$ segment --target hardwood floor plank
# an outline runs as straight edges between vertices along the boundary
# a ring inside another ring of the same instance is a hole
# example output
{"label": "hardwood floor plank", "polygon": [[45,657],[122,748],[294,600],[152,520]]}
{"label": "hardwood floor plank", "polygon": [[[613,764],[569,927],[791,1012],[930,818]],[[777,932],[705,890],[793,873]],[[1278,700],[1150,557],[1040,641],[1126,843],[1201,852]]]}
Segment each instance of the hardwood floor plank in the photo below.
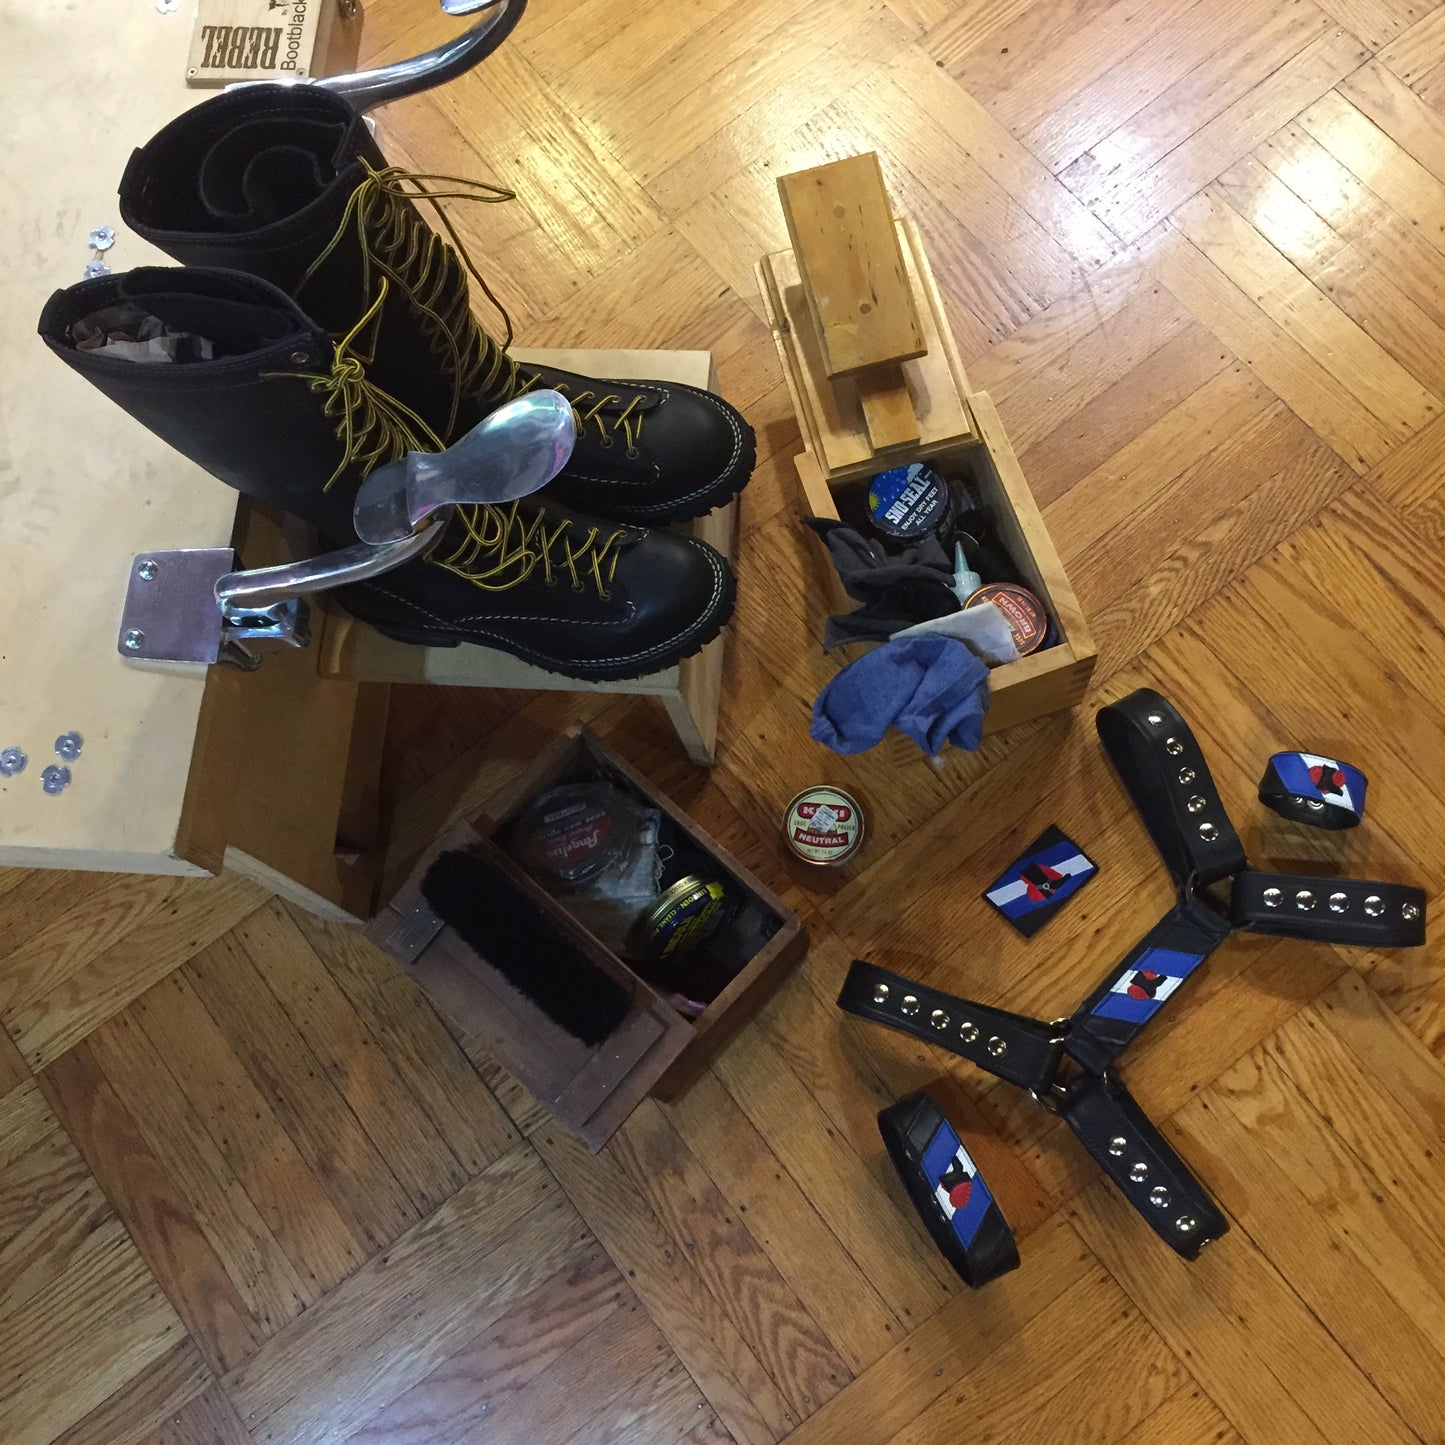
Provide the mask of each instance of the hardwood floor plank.
{"label": "hardwood floor plank", "polygon": [[1163,233],[1149,260],[1152,271],[1176,297],[1352,467],[1362,472],[1384,459],[1398,438],[1298,344],[1276,326],[1262,310],[1181,233],[1170,227]]}
{"label": "hardwood floor plank", "polygon": [[254,1445],[254,1438],[247,1430],[218,1383],[178,1409],[168,1418],[161,1422],[154,1437],[155,1445],[228,1445]]}
{"label": "hardwood floor plank", "polygon": [[1432,8],[1433,0],[1318,0],[1319,4],[1344,26],[1360,37],[1371,50],[1378,50],[1404,32]]}
{"label": "hardwood floor plank", "polygon": [[1170,222],[1304,351],[1398,437],[1406,438],[1440,415],[1441,402],[1315,286],[1211,187],[1181,206]]}
{"label": "hardwood floor plank", "polygon": [[1230,1425],[1218,1408],[1198,1386],[1181,1388],[1125,1435],[1119,1445],[1243,1445],[1243,1438]]}
{"label": "hardwood floor plank", "polygon": [[108,1019],[120,1012],[152,985],[264,904],[267,894],[248,881],[230,874],[168,894],[162,905],[62,979],[27,1001],[3,1010],[4,1024],[31,1066],[38,1069],[50,1063]]}
{"label": "hardwood floor plank", "polygon": [[390,1059],[279,901],[254,914],[234,933],[267,986],[307,1041],[313,1053],[419,1211],[424,1215],[454,1192],[467,1178],[466,1172]]}
{"label": "hardwood floor plank", "polygon": [[[184,1336],[183,1326],[128,1236],[118,1229],[106,1232],[105,1247],[81,1253],[42,1292],[0,1316],[0,1433],[9,1445],[46,1445],[174,1346]],[[97,1298],[106,1301],[103,1312],[95,1309]]]}
{"label": "hardwood floor plank", "polygon": [[521,1145],[474,1180],[270,1341],[249,1361],[223,1378],[224,1389],[260,1445],[311,1445],[319,1439],[343,1439],[440,1365],[451,1353],[549,1275],[585,1232],[533,1150]]}
{"label": "hardwood floor plank", "polygon": [[116,1391],[54,1440],[54,1445],[150,1445],[163,1422],[174,1420],[178,1412],[208,1389],[216,1379],[189,1336],[147,1365]]}
{"label": "hardwood floor plank", "polygon": [[726,1310],[702,1281],[685,1250],[677,1251],[661,1222],[615,1161],[605,1154],[591,1157],[580,1144],[549,1126],[534,1137],[545,1160],[601,1244],[628,1279],[638,1297],[727,1429],[744,1445],[781,1440],[793,1426],[788,1405]]}
{"label": "hardwood floor plank", "polygon": [[1445,15],[1439,6],[1428,7],[1425,14],[1377,53],[1377,61],[1418,92],[1426,85],[1445,62]]}
{"label": "hardwood floor plank", "polygon": [[1437,422],[1420,432],[1399,447],[1368,473],[1366,479],[1373,491],[1405,511],[1421,505],[1445,489],[1445,427]]}
{"label": "hardwood floor plank", "polygon": [[499,1316],[349,1436],[344,1445],[430,1445],[437,1440],[462,1439],[473,1429],[491,1430],[506,1421],[532,1430],[536,1441],[535,1420],[522,1397],[528,1385],[582,1341],[610,1322],[625,1305],[636,1309],[636,1299],[597,1242],[587,1236],[560,1261],[558,1269],[512,1303]]}
{"label": "hardwood floor plank", "polygon": [[1062,173],[1062,179],[1126,242],[1143,236],[1189,198],[1333,87],[1368,58],[1368,51],[1348,32],[1335,28],[1310,42],[1219,112],[1143,169],[1125,172],[1117,167],[1103,172],[1088,154]]}
{"label": "hardwood floor plank", "polygon": [[233,935],[191,959],[183,975],[270,1106],[307,1165],[368,1255],[386,1245],[419,1217],[415,1206],[288,1014],[267,987],[238,938]]}
{"label": "hardwood floor plank", "polygon": [[399,968],[365,940],[354,927],[324,923],[289,907],[287,912],[412,1092],[469,1175],[481,1172],[517,1144],[518,1139],[497,1102],[423,996]]}

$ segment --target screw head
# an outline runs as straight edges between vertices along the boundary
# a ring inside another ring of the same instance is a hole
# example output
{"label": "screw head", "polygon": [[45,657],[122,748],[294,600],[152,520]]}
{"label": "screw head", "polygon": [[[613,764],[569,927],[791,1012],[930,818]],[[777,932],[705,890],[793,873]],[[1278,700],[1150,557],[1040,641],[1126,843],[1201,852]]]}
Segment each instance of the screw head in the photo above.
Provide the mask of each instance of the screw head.
{"label": "screw head", "polygon": [[1148,1178],[1149,1170],[1147,1163],[1139,1161],[1130,1166],[1129,1177],[1132,1182],[1142,1183]]}
{"label": "screw head", "polygon": [[879,1005],[884,1004],[887,1000],[890,994],[890,989],[888,985],[884,983],[879,983],[875,985],[872,995],[872,1002]]}
{"label": "screw head", "polygon": [[1340,892],[1335,892],[1329,895],[1328,904],[1331,911],[1337,913],[1343,913],[1347,911],[1349,899],[1347,894]]}
{"label": "screw head", "polygon": [[980,1033],[979,1028],[971,1022],[966,1021],[961,1023],[959,1031],[962,1041],[971,1044],[978,1040]]}
{"label": "screw head", "polygon": [[1191,813],[1196,813],[1203,810],[1207,805],[1207,800],[1201,795],[1195,794],[1188,799],[1186,804],[1187,810]]}
{"label": "screw head", "polygon": [[144,645],[145,635],[141,629],[129,629],[123,635],[122,642],[126,650],[134,652],[140,651]]}
{"label": "screw head", "polygon": [[54,745],[54,751],[61,757],[67,761],[73,761],[80,756],[83,745],[83,738],[78,732],[70,731],[56,738]]}
{"label": "screw head", "polygon": [[948,1014],[943,1009],[934,1009],[930,1016],[930,1022],[935,1029],[942,1030],[947,1028],[950,1022]]}
{"label": "screw head", "polygon": [[1364,901],[1364,911],[1368,916],[1376,917],[1383,913],[1385,906],[1383,899],[1378,895],[1369,895]]}
{"label": "screw head", "polygon": [[990,1055],[994,1057],[1002,1057],[1007,1051],[1008,1045],[1005,1040],[997,1036],[991,1036],[986,1047]]}
{"label": "screw head", "polygon": [[1295,906],[1302,911],[1311,911],[1315,906],[1316,899],[1314,893],[1307,889],[1300,889],[1295,895]]}
{"label": "screw head", "polygon": [[1265,906],[1272,908],[1278,907],[1282,900],[1282,891],[1276,887],[1271,887],[1263,891],[1262,898]]}
{"label": "screw head", "polygon": [[1414,921],[1420,916],[1420,908],[1415,903],[1407,903],[1402,905],[1401,913],[1402,918],[1407,921]]}
{"label": "screw head", "polygon": [[1108,1152],[1111,1156],[1118,1157],[1123,1154],[1127,1146],[1127,1139],[1123,1136],[1115,1136],[1110,1139],[1107,1147]]}
{"label": "screw head", "polygon": [[1176,756],[1182,753],[1184,749],[1183,743],[1176,738],[1171,738],[1166,739],[1165,748],[1167,753],[1172,756]]}
{"label": "screw head", "polygon": [[28,758],[24,751],[17,747],[9,746],[0,751],[0,775],[7,776],[15,776],[24,770],[28,763]]}
{"label": "screw head", "polygon": [[1150,1193],[1149,1198],[1150,1204],[1157,1208],[1166,1208],[1170,1201],[1170,1193],[1167,1187],[1160,1185],[1153,1188]]}
{"label": "screw head", "polygon": [[152,558],[145,558],[139,562],[136,569],[137,575],[143,581],[153,581],[158,574],[158,564]]}
{"label": "screw head", "polygon": [[919,1010],[919,1001],[916,996],[910,994],[904,996],[900,1004],[900,1008],[902,1013],[907,1016],[914,1016]]}
{"label": "screw head", "polygon": [[1218,837],[1218,829],[1213,823],[1205,822],[1199,825],[1198,831],[1201,838],[1207,842],[1214,842]]}
{"label": "screw head", "polygon": [[1178,776],[1178,780],[1181,785],[1186,785],[1191,784],[1194,780],[1196,775],[1194,770],[1188,767],[1184,767],[1179,770]]}
{"label": "screw head", "polygon": [[71,780],[71,773],[68,767],[57,765],[51,765],[44,769],[41,776],[43,790],[48,794],[54,795],[62,792]]}

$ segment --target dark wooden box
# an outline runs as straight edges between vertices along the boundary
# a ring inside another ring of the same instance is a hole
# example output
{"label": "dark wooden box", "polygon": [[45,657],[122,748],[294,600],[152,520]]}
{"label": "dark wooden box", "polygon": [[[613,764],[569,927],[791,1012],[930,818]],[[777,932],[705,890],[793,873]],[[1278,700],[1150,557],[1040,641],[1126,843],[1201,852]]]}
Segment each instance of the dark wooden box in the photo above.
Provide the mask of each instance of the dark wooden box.
{"label": "dark wooden box", "polygon": [[[470,819],[438,838],[422,857],[404,885],[367,928],[368,937],[399,964],[456,1025],[475,1037],[541,1104],[594,1151],[602,1146],[644,1097],[673,1098],[688,1086],[727,1039],[754,1015],[785,974],[805,954],[809,941],[802,921],[744,867],[586,728],[577,727],[560,737]],[[745,900],[744,908],[764,915],[774,932],[697,1019],[681,1015],[493,843],[530,799],[552,784],[573,776],[589,766],[601,766],[656,807],[715,861]],[[633,1007],[619,1028],[600,1045],[588,1048],[558,1026],[446,927],[413,960],[399,929],[420,897],[420,882],[437,854],[459,846],[479,849],[555,917],[560,927],[601,969],[629,988]]]}

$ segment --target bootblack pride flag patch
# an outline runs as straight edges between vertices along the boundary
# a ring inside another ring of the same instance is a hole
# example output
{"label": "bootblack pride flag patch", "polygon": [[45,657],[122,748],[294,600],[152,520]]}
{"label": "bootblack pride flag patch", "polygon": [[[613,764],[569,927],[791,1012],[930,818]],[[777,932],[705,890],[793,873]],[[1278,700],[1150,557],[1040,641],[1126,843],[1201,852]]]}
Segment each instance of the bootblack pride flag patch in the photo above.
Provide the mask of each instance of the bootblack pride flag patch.
{"label": "bootblack pride flag patch", "polygon": [[1006,918],[1024,936],[1031,937],[1050,919],[1066,899],[1077,893],[1097,871],[1096,865],[1056,826],[1050,826],[1032,842],[1022,855],[983,893],[984,898]]}

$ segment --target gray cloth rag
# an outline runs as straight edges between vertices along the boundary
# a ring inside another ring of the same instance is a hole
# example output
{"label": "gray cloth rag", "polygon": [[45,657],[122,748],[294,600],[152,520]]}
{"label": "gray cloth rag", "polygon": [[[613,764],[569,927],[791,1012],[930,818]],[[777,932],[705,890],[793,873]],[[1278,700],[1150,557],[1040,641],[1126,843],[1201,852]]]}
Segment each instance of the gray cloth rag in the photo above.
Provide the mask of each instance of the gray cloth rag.
{"label": "gray cloth rag", "polygon": [[891,724],[910,737],[928,756],[937,756],[948,742],[967,751],[978,748],[989,702],[988,667],[961,642],[950,637],[923,635],[887,642],[849,664],[826,686],[816,699],[810,736],[839,754],[854,754],[878,745]]}
{"label": "gray cloth rag", "polygon": [[823,539],[847,594],[862,605],[850,613],[830,616],[825,627],[824,651],[857,641],[884,641],[902,628],[958,612],[958,600],[953,590],[953,565],[941,545],[932,536],[891,556],[878,541],[868,539],[838,520],[810,517],[802,520]]}

